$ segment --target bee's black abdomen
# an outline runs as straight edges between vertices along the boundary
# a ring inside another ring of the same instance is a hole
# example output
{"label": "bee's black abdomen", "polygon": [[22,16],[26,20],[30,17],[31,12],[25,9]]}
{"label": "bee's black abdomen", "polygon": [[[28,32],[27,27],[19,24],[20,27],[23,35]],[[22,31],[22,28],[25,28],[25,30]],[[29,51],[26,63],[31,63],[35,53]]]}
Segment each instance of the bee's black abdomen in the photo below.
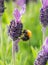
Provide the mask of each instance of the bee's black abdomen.
{"label": "bee's black abdomen", "polygon": [[23,41],[28,41],[29,39],[29,37],[27,36],[25,36],[23,37],[22,38]]}

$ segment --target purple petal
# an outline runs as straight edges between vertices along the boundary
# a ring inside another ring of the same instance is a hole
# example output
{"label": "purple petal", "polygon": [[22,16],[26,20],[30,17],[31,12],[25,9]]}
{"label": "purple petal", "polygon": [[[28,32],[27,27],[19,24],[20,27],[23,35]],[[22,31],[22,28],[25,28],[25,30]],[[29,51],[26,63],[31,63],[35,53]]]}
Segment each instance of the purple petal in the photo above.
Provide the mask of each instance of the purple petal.
{"label": "purple petal", "polygon": [[25,4],[25,0],[17,0],[17,5],[19,6],[23,6]]}
{"label": "purple petal", "polygon": [[43,44],[43,47],[42,47],[45,52],[48,53],[48,38],[47,36]]}
{"label": "purple petal", "polygon": [[25,4],[22,6],[22,10],[20,12],[21,15],[25,13],[26,9],[26,5]]}
{"label": "purple petal", "polygon": [[48,0],[42,0],[43,7],[44,9],[47,5],[48,7]]}
{"label": "purple petal", "polygon": [[17,10],[19,9],[15,9],[14,11],[14,15],[17,23],[19,21],[21,16],[19,11]]}

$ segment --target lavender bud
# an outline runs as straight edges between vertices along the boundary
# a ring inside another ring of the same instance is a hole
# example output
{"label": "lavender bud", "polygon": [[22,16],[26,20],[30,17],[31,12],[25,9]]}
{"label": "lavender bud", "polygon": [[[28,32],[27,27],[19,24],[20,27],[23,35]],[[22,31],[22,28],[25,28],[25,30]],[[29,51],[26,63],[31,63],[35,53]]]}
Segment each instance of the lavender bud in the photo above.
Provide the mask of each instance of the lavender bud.
{"label": "lavender bud", "polygon": [[14,40],[15,40],[19,37],[21,36],[22,32],[23,24],[22,23],[18,23],[16,24],[15,20],[12,20],[9,26],[8,31],[9,36]]}

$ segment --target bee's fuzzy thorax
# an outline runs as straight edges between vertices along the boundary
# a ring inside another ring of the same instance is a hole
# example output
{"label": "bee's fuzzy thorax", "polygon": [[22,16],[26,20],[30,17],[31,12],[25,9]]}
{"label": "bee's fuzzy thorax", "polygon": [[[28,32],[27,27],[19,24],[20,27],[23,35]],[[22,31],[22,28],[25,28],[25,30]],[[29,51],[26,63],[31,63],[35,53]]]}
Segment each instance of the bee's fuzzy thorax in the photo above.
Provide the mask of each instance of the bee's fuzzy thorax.
{"label": "bee's fuzzy thorax", "polygon": [[30,38],[32,34],[30,30],[27,30],[27,34]]}

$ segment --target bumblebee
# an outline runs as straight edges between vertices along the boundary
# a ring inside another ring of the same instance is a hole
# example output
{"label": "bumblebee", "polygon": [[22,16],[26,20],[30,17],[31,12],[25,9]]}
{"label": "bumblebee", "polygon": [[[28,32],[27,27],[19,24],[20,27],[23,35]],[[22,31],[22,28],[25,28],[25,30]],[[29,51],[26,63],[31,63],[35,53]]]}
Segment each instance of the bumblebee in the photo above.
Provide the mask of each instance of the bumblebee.
{"label": "bumblebee", "polygon": [[20,38],[24,41],[28,41],[30,39],[31,35],[31,31],[29,30],[24,30],[23,32],[23,36]]}

